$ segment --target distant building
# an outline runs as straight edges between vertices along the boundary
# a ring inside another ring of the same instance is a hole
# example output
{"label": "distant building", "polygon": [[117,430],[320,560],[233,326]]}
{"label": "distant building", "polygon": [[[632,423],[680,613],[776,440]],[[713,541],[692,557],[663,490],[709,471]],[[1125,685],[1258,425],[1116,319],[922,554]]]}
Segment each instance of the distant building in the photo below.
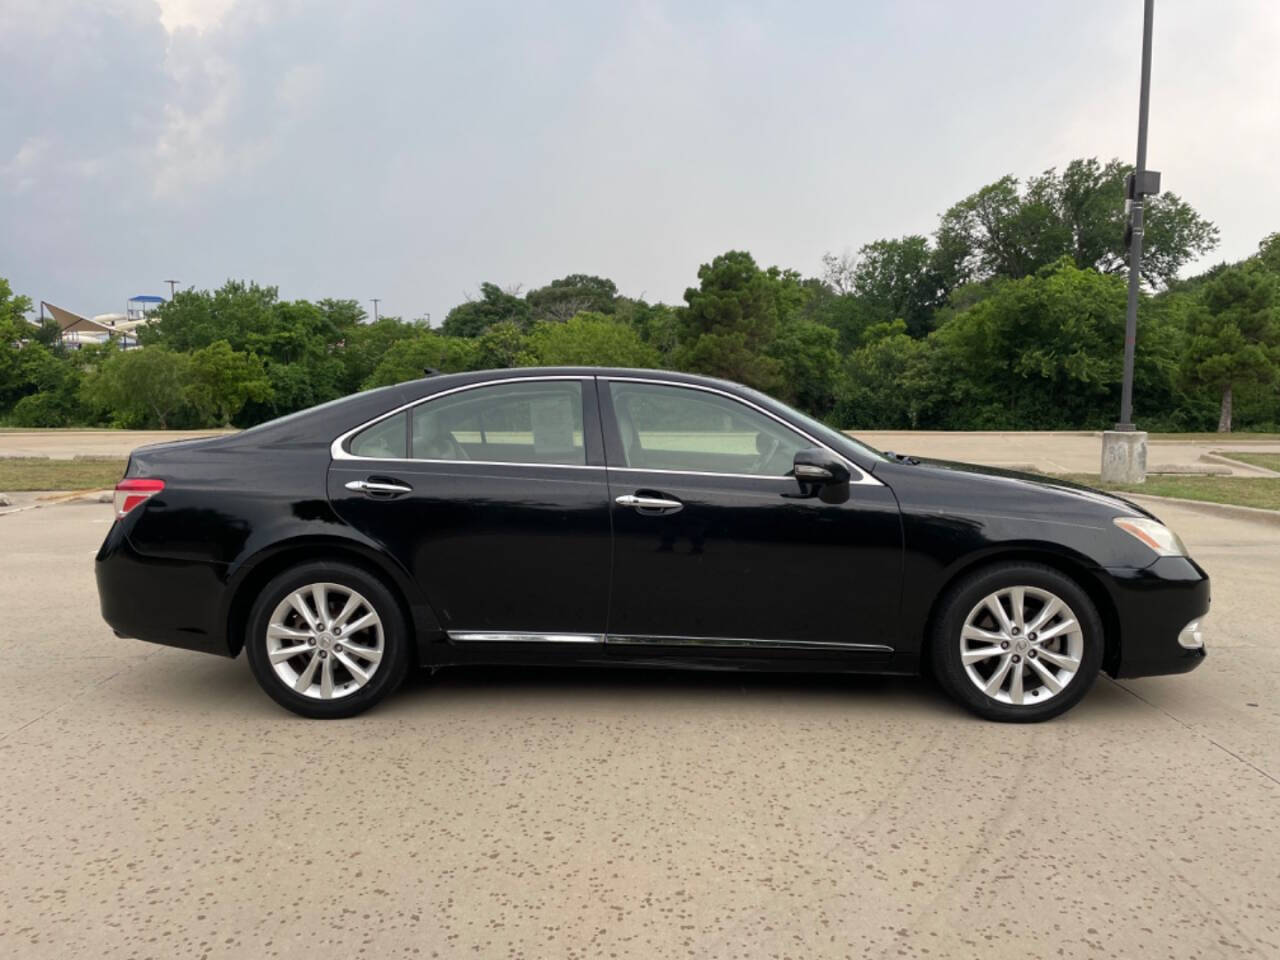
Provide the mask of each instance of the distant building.
{"label": "distant building", "polygon": [[123,349],[130,349],[138,346],[137,329],[150,322],[150,313],[166,300],[162,297],[151,295],[137,295],[127,301],[125,313],[103,313],[90,318],[41,300],[41,322],[47,315],[59,326],[59,337],[64,346],[77,349],[86,344],[100,344],[116,338]]}

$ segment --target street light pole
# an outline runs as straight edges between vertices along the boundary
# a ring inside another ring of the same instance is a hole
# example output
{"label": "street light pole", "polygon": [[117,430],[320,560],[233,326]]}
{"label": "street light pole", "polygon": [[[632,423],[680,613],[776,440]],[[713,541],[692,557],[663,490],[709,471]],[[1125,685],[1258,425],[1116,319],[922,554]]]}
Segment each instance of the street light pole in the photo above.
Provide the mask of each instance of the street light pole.
{"label": "street light pole", "polygon": [[182,281],[170,279],[162,282],[169,284],[171,294],[170,299],[172,302],[175,292],[176,284]]}
{"label": "street light pole", "polygon": [[1120,419],[1111,430],[1103,433],[1101,467],[1102,483],[1143,483],[1146,475],[1147,433],[1135,429],[1133,422],[1133,389],[1138,307],[1140,295],[1145,198],[1160,193],[1160,174],[1146,168],[1154,0],[1144,0],[1143,44],[1142,49],[1137,153],[1134,172],[1126,179],[1126,210],[1128,220],[1125,237],[1129,250],[1128,294],[1123,361],[1123,374]]}
{"label": "street light pole", "polygon": [[1128,293],[1120,421],[1115,425],[1117,431],[1132,431],[1132,396],[1143,239],[1144,194],[1140,191],[1146,184],[1141,183],[1146,170],[1152,48],[1152,27],[1154,0],[1145,0],[1137,149],[1135,171],[1129,191],[1130,228]]}
{"label": "street light pole", "polygon": [[380,302],[380,298],[370,298],[373,305],[373,317],[375,324],[378,320],[378,305]]}

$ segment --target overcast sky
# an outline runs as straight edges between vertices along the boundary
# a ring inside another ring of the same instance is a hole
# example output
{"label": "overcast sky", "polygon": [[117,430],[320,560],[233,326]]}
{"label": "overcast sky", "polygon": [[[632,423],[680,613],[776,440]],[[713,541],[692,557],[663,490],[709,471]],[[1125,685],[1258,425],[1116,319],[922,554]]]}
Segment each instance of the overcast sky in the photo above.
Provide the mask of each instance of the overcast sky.
{"label": "overcast sky", "polygon": [[[748,249],[760,261],[818,274],[821,256],[886,236],[931,232],[945,207],[1006,172],[1023,177],[1083,155],[1133,160],[1142,8],[1140,0],[750,3],[643,2],[289,2],[285,0],[0,0],[0,271],[17,291],[89,314],[117,310],[135,293],[167,293],[166,277],[204,288],[234,276],[278,285],[284,297],[382,297],[381,312],[440,319],[483,280],[531,288],[573,271],[611,276],[625,294],[677,302],[701,263],[728,249]],[[1222,244],[1208,261],[1243,257],[1280,224],[1280,7],[1274,0],[1157,0],[1149,162],[1165,183],[1222,228]]]}

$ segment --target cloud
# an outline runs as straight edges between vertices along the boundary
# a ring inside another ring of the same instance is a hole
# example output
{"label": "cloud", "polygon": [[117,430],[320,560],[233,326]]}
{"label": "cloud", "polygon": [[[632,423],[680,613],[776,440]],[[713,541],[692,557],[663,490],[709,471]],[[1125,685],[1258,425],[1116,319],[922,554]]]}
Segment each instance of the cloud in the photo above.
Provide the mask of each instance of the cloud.
{"label": "cloud", "polygon": [[[749,249],[761,260],[817,273],[820,254],[907,232],[931,232],[946,206],[1006,172],[1025,177],[1078,156],[1133,156],[1140,9],[1098,5],[884,3],[749,4],[338,2],[334,0],[113,0],[108,4],[8,0],[0,15],[0,223],[0,267],[17,290],[96,313],[173,275],[201,287],[238,275],[280,285],[285,296],[383,298],[382,312],[441,315],[483,280],[531,286],[575,270],[611,275],[625,292],[676,301],[700,264],[728,248]],[[1212,259],[1243,256],[1280,224],[1280,193],[1268,172],[1280,143],[1280,74],[1273,65],[1280,20],[1267,0],[1228,0],[1214,5],[1163,5],[1157,10],[1151,157],[1167,184],[1223,227],[1223,247]]]}

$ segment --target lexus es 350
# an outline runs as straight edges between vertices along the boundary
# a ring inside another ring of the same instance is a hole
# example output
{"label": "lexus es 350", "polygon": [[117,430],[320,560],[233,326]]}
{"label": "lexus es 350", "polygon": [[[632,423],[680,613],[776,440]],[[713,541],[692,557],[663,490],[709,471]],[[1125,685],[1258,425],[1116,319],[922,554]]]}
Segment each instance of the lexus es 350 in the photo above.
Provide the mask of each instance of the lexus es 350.
{"label": "lexus es 350", "polygon": [[1047,478],[879,453],[759,392],[725,381],[651,370],[555,368],[439,375],[345,398],[229,436],[142,447],[133,453],[115,496],[116,519],[95,560],[102,614],[117,634],[234,658],[243,650],[258,681],[278,704],[309,717],[350,717],[389,695],[414,663],[432,668],[461,664],[562,664],[902,674],[929,669],[956,700],[984,718],[1034,722],[1060,714],[1084,697],[1100,670],[1120,678],[1190,671],[1205,658],[1201,622],[1209,607],[1209,581],[1175,534],[1142,508],[1118,498]]}

